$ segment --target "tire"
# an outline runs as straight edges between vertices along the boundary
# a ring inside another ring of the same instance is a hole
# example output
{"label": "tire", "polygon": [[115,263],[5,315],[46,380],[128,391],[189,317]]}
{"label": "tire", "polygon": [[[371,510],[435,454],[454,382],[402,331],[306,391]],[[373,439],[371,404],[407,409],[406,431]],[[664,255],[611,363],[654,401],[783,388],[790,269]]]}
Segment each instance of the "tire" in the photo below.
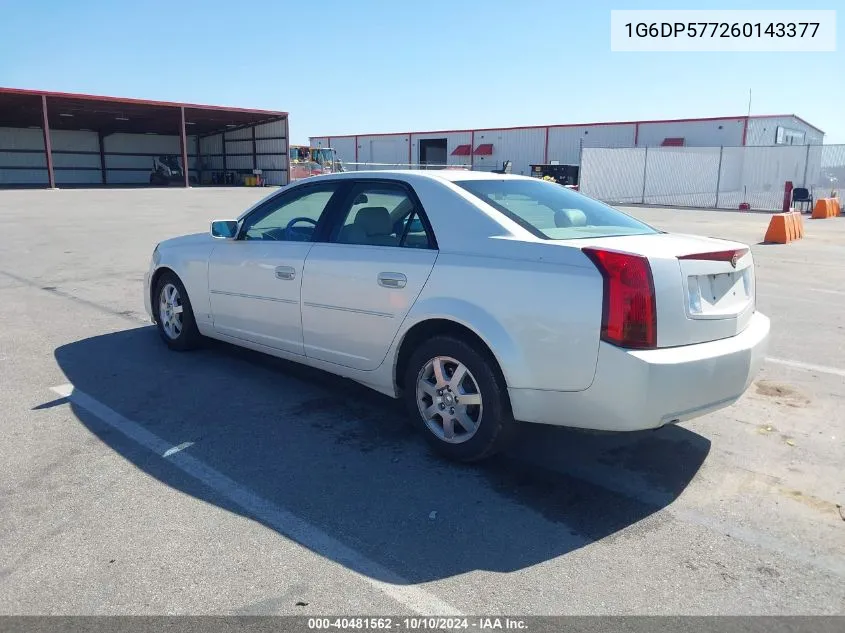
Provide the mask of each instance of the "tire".
{"label": "tire", "polygon": [[[422,431],[430,446],[439,454],[454,461],[471,462],[482,460],[500,451],[515,435],[516,425],[511,412],[505,384],[486,355],[465,342],[451,336],[437,336],[422,343],[411,355],[404,376],[404,397],[409,414]],[[461,379],[458,375],[462,366],[466,371]]]}
{"label": "tire", "polygon": [[[152,305],[156,324],[159,334],[170,349],[178,351],[186,351],[197,348],[200,344],[202,338],[198,330],[189,297],[179,277],[171,272],[164,272],[157,281],[152,300]],[[176,312],[175,308],[181,308],[181,312]]]}

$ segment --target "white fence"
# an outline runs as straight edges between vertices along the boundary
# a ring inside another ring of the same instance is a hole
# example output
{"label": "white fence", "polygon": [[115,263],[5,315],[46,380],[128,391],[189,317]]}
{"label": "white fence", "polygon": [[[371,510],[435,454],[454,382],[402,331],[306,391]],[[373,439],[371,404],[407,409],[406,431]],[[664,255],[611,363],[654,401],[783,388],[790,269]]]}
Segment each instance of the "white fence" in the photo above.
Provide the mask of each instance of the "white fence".
{"label": "white fence", "polygon": [[828,196],[835,190],[841,198],[845,192],[845,145],[808,145],[804,146],[730,147],[583,148],[580,177],[580,190],[591,197],[618,204],[649,204],[694,207],[736,209],[746,201],[753,209],[778,210],[782,208],[785,182],[791,181],[794,187],[806,187],[816,198]]}

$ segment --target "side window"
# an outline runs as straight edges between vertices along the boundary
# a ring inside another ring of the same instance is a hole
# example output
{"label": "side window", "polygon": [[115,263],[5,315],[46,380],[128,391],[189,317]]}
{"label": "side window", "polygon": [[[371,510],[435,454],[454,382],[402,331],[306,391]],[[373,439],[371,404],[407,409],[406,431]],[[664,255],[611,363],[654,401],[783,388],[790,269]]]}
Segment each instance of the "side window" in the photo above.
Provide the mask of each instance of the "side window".
{"label": "side window", "polygon": [[319,221],[325,211],[329,201],[337,189],[337,185],[332,184],[315,188],[308,188],[298,195],[294,192],[279,198],[277,205],[271,205],[246,218],[241,231],[241,239],[253,241],[312,241]]}
{"label": "side window", "polygon": [[431,241],[414,200],[403,186],[382,183],[358,184],[353,190],[341,215],[343,219],[333,238],[334,243],[403,247],[416,248],[431,248]]}

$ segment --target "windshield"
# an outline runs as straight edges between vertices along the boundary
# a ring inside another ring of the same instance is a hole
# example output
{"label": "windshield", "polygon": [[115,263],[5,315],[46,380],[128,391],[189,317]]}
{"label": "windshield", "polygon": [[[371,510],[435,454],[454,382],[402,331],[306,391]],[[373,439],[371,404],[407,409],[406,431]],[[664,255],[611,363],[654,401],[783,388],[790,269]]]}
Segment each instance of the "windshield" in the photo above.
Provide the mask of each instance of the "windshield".
{"label": "windshield", "polygon": [[538,237],[557,240],[612,236],[619,236],[660,233],[659,231],[609,206],[559,185],[536,179],[525,180],[519,179],[485,180],[459,181],[455,183],[505,215]]}
{"label": "windshield", "polygon": [[331,149],[318,149],[313,151],[314,159],[321,164],[332,163]]}

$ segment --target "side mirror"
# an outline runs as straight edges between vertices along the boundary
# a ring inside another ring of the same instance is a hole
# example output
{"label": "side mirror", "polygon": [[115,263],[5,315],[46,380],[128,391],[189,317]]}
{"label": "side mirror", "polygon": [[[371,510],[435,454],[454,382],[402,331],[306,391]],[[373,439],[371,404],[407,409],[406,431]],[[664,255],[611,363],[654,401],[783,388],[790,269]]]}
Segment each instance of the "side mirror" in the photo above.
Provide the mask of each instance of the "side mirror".
{"label": "side mirror", "polygon": [[226,220],[219,220],[211,222],[211,234],[214,238],[223,239],[233,239],[237,236],[238,224],[236,221]]}

